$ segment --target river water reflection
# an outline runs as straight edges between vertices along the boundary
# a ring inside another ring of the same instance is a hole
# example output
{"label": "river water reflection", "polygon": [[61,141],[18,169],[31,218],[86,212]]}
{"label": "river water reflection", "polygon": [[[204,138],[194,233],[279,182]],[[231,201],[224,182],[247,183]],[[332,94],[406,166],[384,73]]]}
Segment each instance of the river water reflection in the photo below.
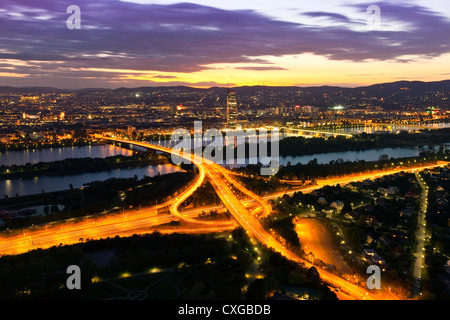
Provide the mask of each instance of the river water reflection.
{"label": "river water reflection", "polygon": [[183,170],[177,166],[170,164],[164,164],[162,165],[153,165],[139,168],[115,169],[108,171],[61,176],[47,176],[37,177],[30,179],[26,179],[4,180],[0,181],[0,196],[8,195],[10,197],[14,196],[18,194],[21,196],[26,195],[35,194],[43,192],[50,192],[69,189],[70,183],[75,188],[79,188],[83,186],[83,184],[94,181],[103,181],[112,178],[130,178],[136,175],[140,180],[145,176],[149,176],[151,177],[160,174],[160,175],[181,171]]}
{"label": "river water reflection", "polygon": [[87,157],[96,158],[104,158],[112,156],[121,155],[129,156],[134,151],[107,144],[103,145],[94,145],[63,147],[39,149],[32,149],[12,151],[6,151],[0,152],[0,165],[10,166],[13,165],[23,165],[27,163],[34,164],[40,162],[49,162],[62,160],[70,158],[83,158]]}
{"label": "river water reflection", "polygon": [[[136,176],[140,179],[146,176],[154,176],[158,174],[165,174],[180,171],[183,169],[171,164],[165,164],[161,165],[154,165],[138,168],[115,169],[108,171],[60,176],[43,176],[30,179],[24,179],[4,180],[0,181],[0,197],[7,196],[12,197],[18,194],[21,196],[46,192],[50,192],[69,189],[70,183],[75,188],[79,188],[85,183],[96,181],[102,181],[112,178],[128,178]],[[118,155],[131,155],[133,151],[119,147],[106,144],[108,145],[81,146],[54,148],[31,150],[25,150],[4,152],[0,154],[0,165],[7,165],[57,161],[69,158],[75,158],[96,157],[103,158]]]}

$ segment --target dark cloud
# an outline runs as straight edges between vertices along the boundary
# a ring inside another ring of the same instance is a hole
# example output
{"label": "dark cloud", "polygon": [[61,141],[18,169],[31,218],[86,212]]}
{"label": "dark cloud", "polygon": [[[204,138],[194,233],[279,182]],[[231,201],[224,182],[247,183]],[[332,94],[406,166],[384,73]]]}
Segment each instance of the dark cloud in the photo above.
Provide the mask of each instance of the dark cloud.
{"label": "dark cloud", "polygon": [[[208,69],[208,65],[216,63],[270,63],[258,57],[308,53],[325,56],[334,60],[364,61],[368,59],[410,61],[400,58],[405,55],[419,55],[434,57],[449,52],[450,36],[450,21],[438,13],[416,5],[383,2],[362,4],[356,7],[362,12],[358,19],[331,12],[308,12],[304,14],[311,17],[323,17],[343,22],[325,27],[275,20],[251,10],[225,10],[212,7],[186,3],[167,5],[125,3],[114,0],[79,0],[75,2],[81,9],[81,30],[68,30],[66,24],[68,3],[56,0],[37,1],[33,0],[1,0],[0,9],[0,59],[14,59],[29,61],[55,62],[55,64],[34,64],[32,68],[21,67],[21,71],[36,74],[70,74],[69,69],[92,68],[103,68],[168,72],[193,72]],[[367,6],[377,4],[382,10],[382,21],[408,24],[408,28],[397,31],[356,31],[351,28],[358,24],[364,25]],[[282,68],[270,65],[266,67],[256,66],[237,67],[246,70],[277,70]],[[117,73],[117,82],[121,79]]]}

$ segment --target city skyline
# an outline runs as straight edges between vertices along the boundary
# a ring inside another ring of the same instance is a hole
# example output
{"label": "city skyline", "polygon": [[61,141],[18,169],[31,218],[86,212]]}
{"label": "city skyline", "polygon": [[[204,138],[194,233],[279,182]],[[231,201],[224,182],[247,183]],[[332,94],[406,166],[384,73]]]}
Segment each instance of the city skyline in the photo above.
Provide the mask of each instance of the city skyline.
{"label": "city skyline", "polygon": [[[450,28],[450,11],[442,0],[432,4],[422,1],[391,3],[387,1],[368,2],[362,1],[335,2],[329,1],[318,4],[293,3],[289,1],[269,2],[239,1],[192,1],[188,2],[135,0],[131,1],[77,1],[80,11],[80,29],[69,29],[67,8],[75,3],[63,3],[51,0],[39,3],[7,0],[0,6],[0,22],[4,31],[0,45],[0,85],[11,86],[50,86],[64,89],[94,87],[114,88],[126,87],[184,85],[194,87],[262,85],[275,86],[316,86],[325,85],[353,87],[403,80],[437,81],[449,79],[449,34],[442,31]],[[370,5],[380,8],[380,24],[373,29],[368,28]]]}

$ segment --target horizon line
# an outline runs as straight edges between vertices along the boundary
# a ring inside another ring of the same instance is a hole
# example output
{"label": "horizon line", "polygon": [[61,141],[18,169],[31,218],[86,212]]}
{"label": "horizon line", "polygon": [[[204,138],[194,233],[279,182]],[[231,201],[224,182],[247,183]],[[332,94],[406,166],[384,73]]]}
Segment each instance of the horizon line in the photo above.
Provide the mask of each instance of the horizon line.
{"label": "horizon line", "polygon": [[326,84],[320,85],[251,85],[231,86],[233,87],[225,86],[215,86],[205,87],[201,86],[179,85],[164,85],[150,86],[152,85],[144,86],[134,86],[130,87],[122,86],[113,88],[103,87],[92,87],[70,88],[62,88],[50,86],[16,86],[4,85],[0,86],[1,89],[6,87],[20,89],[38,88],[42,88],[62,90],[74,90],[97,89],[107,90],[128,89],[133,89],[149,87],[150,88],[162,88],[179,87],[183,87],[197,89],[206,89],[204,90],[215,88],[230,88],[257,87],[269,87],[290,88],[311,88],[332,87],[352,89],[366,87],[375,86],[373,85],[391,84],[403,82],[436,83],[450,81],[450,79],[446,79],[442,80],[427,81],[417,80],[401,80],[386,82],[374,83],[365,85],[347,86]]}

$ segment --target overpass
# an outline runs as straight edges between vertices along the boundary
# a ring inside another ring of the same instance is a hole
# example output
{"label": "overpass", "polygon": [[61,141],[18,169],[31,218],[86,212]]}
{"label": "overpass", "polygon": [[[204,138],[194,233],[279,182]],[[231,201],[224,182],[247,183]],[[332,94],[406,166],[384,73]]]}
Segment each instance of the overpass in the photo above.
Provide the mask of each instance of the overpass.
{"label": "overpass", "polygon": [[416,129],[442,129],[448,126],[440,126],[438,125],[442,123],[419,124],[415,124],[395,123],[373,123],[370,125],[375,126],[391,126],[406,127],[410,127]]}
{"label": "overpass", "polygon": [[300,128],[296,128],[283,127],[281,128],[286,132],[296,132],[302,135],[307,135],[309,134],[313,136],[331,136],[335,137],[337,136],[352,137],[353,135],[349,133],[336,132],[319,130],[315,130]]}
{"label": "overpass", "polygon": [[[334,132],[331,128],[315,129],[312,127],[308,129],[306,128],[301,128],[281,127],[286,132],[297,132],[306,136],[332,136],[336,137],[337,136],[352,137],[356,133],[358,128],[392,128],[400,130],[408,130],[431,129],[441,129],[449,127],[445,122],[438,123],[420,124],[399,123],[379,122],[372,122],[368,123],[362,122],[355,122],[348,125],[338,125],[338,128],[343,129],[347,128],[350,131],[346,133],[342,132]],[[352,128],[355,129],[352,133]]]}

